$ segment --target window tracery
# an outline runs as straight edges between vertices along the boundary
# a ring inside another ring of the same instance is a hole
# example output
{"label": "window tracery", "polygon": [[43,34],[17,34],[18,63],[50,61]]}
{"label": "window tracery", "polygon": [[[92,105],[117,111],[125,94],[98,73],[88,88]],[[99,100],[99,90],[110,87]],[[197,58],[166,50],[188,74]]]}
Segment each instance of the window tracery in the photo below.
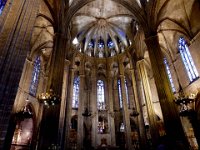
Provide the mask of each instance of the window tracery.
{"label": "window tracery", "polygon": [[79,102],[79,93],[80,79],[79,77],[75,77],[73,83],[73,95],[72,104],[72,108],[78,108]]}
{"label": "window tracery", "polygon": [[97,83],[97,104],[98,110],[105,110],[106,108],[104,92],[104,82],[102,80],[98,80]]}
{"label": "window tracery", "polygon": [[34,62],[34,66],[32,74],[32,78],[30,87],[29,91],[31,95],[36,96],[37,89],[39,81],[39,77],[41,66],[40,62],[41,63],[40,59],[39,55],[38,58],[37,56]]}
{"label": "window tracery", "polygon": [[112,49],[114,47],[114,43],[110,40],[108,40],[108,45],[107,43],[108,47],[108,48]]}
{"label": "window tracery", "polygon": [[126,96],[128,108],[130,108],[130,105],[128,92],[127,80],[125,80],[125,86]]}
{"label": "window tracery", "polygon": [[178,48],[181,55],[182,60],[186,69],[190,82],[194,81],[195,79],[199,77],[197,70],[194,64],[193,60],[189,51],[189,49],[185,40],[183,37],[180,37],[178,43]]}
{"label": "window tracery", "polygon": [[121,83],[120,79],[118,79],[118,89],[119,101],[119,105],[121,109],[123,105],[122,98],[121,84]]}
{"label": "window tracery", "polygon": [[[118,89],[119,101],[119,105],[121,109],[123,106],[122,92],[121,87],[121,82],[119,78],[118,81]],[[128,108],[130,107],[129,98],[128,91],[127,82],[125,79],[125,89],[127,102]]]}
{"label": "window tracery", "polygon": [[172,91],[172,92],[176,92],[176,91],[173,81],[170,69],[169,65],[166,58],[164,58],[164,62],[166,70],[168,76],[168,80],[169,79]]}

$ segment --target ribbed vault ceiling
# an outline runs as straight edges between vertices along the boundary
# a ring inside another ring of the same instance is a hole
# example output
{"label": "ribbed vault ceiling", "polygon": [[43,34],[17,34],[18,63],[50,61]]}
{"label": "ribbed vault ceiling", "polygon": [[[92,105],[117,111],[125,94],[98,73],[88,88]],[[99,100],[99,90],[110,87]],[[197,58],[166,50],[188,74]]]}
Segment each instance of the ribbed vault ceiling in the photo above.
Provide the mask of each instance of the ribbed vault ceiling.
{"label": "ribbed vault ceiling", "polygon": [[[170,51],[164,54],[172,55],[172,59],[176,59],[177,47],[177,41],[180,36],[184,36],[189,41],[195,37],[199,33],[200,29],[199,6],[200,5],[199,0],[156,0],[158,1],[152,0],[71,0],[67,1],[57,0],[43,0],[47,7],[39,7],[44,11],[40,11],[41,17],[38,17],[39,21],[44,17],[54,30],[55,33],[60,32],[66,36],[71,42],[76,36],[79,43],[76,48],[82,52],[95,57],[110,57],[110,56],[122,53],[123,51],[120,47],[126,48],[131,42],[134,49],[131,54],[136,54],[137,58],[143,58],[146,50],[144,39],[149,36],[155,35],[157,34],[159,38],[159,42],[163,51]],[[45,37],[50,34],[44,29],[42,24],[41,28],[43,32],[40,30],[35,29],[33,35],[45,34]],[[104,48],[98,50],[98,41],[104,44]],[[43,38],[42,42],[37,38],[40,44],[36,43],[36,44],[41,45],[43,41],[47,42],[49,38]],[[112,40],[111,46],[114,45],[110,50],[108,47],[108,43]],[[139,25],[139,30],[136,30],[137,22]],[[73,53],[72,51],[68,51],[69,55]],[[90,44],[91,40],[94,45]],[[35,45],[34,45],[33,49],[35,49]]]}
{"label": "ribbed vault ceiling", "polygon": [[78,50],[90,56],[99,57],[109,57],[124,52],[125,48],[131,45],[132,34],[131,31],[131,24],[134,20],[130,12],[122,6],[110,0],[100,0],[89,3],[79,10],[74,16],[71,23],[72,29],[72,37],[77,38],[78,42],[76,45],[78,48]]}

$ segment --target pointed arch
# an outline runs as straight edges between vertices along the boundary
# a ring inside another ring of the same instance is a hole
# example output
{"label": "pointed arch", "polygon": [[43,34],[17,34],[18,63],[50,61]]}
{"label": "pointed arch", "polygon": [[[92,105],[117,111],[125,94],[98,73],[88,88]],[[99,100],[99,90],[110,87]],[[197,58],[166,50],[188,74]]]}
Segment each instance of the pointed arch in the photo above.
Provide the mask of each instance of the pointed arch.
{"label": "pointed arch", "polygon": [[198,72],[192,58],[187,44],[185,39],[182,37],[180,37],[178,41],[178,47],[181,57],[187,73],[189,78],[190,82],[192,82],[198,78],[199,76]]}

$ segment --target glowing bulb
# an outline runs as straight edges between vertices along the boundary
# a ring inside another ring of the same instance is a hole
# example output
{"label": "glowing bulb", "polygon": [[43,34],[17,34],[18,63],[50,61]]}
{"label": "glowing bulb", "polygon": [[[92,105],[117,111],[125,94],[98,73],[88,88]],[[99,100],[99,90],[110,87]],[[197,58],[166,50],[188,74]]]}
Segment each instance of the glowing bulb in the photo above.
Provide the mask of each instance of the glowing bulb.
{"label": "glowing bulb", "polygon": [[76,45],[79,43],[77,38],[76,36],[72,42],[75,46]]}

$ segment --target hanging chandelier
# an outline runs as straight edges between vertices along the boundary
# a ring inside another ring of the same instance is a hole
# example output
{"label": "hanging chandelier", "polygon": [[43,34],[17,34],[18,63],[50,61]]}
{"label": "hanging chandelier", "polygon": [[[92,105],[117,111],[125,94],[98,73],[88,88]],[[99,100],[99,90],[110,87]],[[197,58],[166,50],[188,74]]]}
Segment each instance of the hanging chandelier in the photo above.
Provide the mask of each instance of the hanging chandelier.
{"label": "hanging chandelier", "polygon": [[179,115],[182,116],[186,116],[190,115],[191,112],[194,111],[193,105],[195,100],[195,94],[191,94],[188,96],[184,95],[184,94],[182,91],[181,94],[176,98],[175,98],[174,102],[178,105],[180,109],[179,110]]}
{"label": "hanging chandelier", "polygon": [[51,88],[50,90],[44,93],[39,94],[38,97],[38,101],[46,106],[52,106],[60,103],[61,100],[59,95],[55,94],[53,90]]}

